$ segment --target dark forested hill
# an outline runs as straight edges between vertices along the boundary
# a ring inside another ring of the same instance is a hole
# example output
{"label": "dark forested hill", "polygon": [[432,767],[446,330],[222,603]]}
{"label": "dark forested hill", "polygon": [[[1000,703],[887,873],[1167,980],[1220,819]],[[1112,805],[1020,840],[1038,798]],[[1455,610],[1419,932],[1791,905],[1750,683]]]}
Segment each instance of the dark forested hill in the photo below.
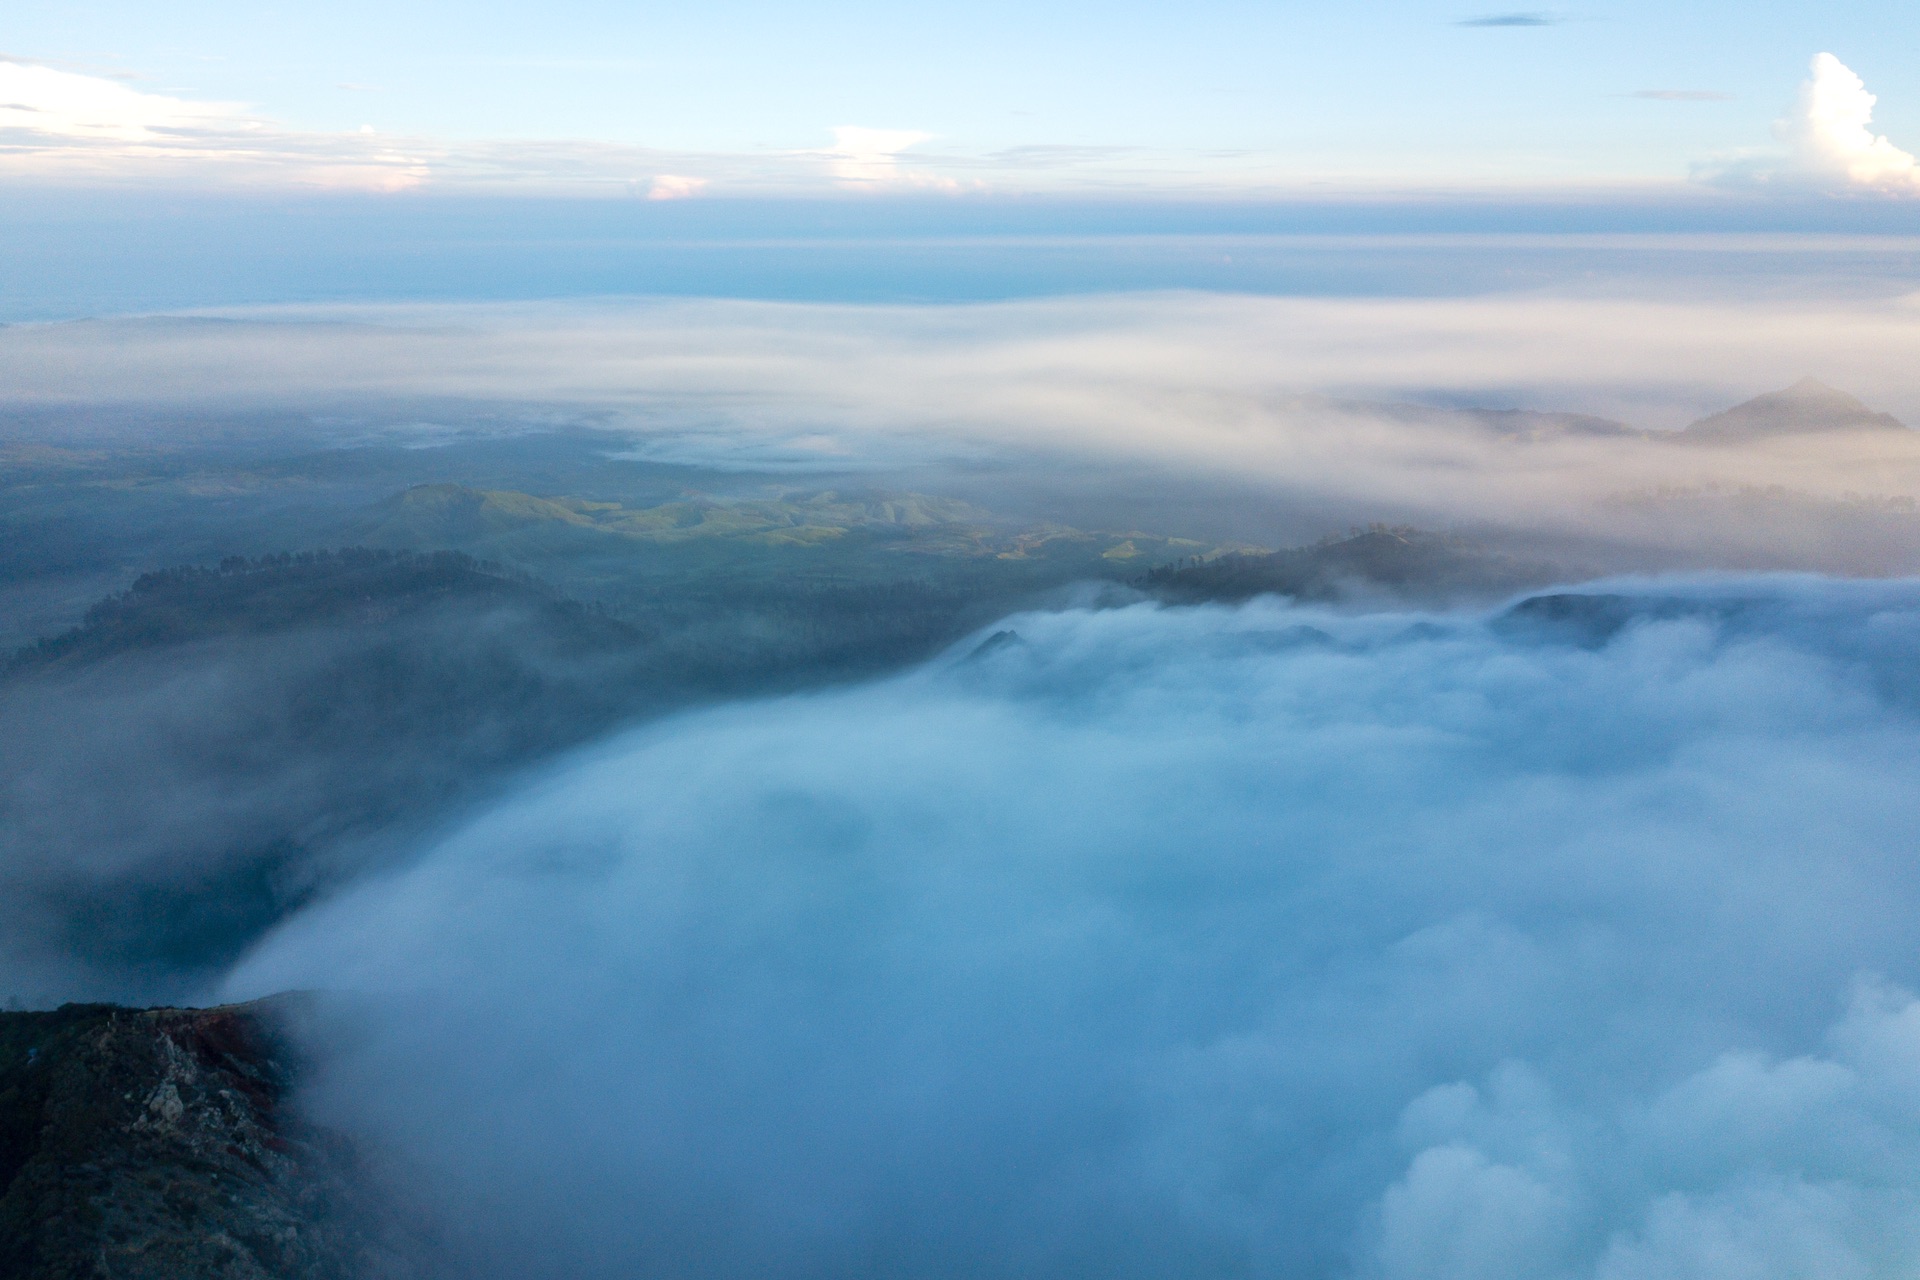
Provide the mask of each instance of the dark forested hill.
{"label": "dark forested hill", "polygon": [[9,996],[37,1004],[80,990],[145,1001],[189,998],[194,975],[213,973],[292,909],[417,845],[423,828],[522,768],[628,721],[715,698],[768,692],[874,672],[931,654],[1014,599],[935,579],[754,581],[744,587],[719,571],[641,599],[624,620],[565,597],[540,582],[457,553],[351,549],[279,555],[150,573],[88,610],[80,626],[17,652],[0,672],[0,948],[14,977]]}
{"label": "dark forested hill", "polygon": [[97,660],[112,654],[228,635],[259,634],[329,623],[376,623],[454,603],[523,607],[542,613],[548,624],[586,648],[638,639],[629,629],[558,595],[533,580],[457,552],[410,553],[360,548],[250,558],[232,557],[213,567],[188,566],[144,574],[127,590],[93,605],[79,626],[19,651],[10,664],[13,669]]}
{"label": "dark forested hill", "polygon": [[0,938],[26,988],[0,995],[39,1000],[83,977],[95,990],[148,999],[179,996],[149,973],[190,973],[224,962],[295,905],[386,855],[404,833],[510,770],[644,712],[697,696],[641,630],[460,555],[350,551],[269,557],[151,574],[90,610],[82,626],[18,653],[0,678]]}
{"label": "dark forested hill", "polygon": [[1566,571],[1551,563],[1526,561],[1465,540],[1403,527],[1374,526],[1366,531],[1305,546],[1264,554],[1232,554],[1154,569],[1140,579],[1143,589],[1172,602],[1237,601],[1267,593],[1314,601],[1328,601],[1359,596],[1392,596],[1421,603],[1492,597],[1554,581]]}

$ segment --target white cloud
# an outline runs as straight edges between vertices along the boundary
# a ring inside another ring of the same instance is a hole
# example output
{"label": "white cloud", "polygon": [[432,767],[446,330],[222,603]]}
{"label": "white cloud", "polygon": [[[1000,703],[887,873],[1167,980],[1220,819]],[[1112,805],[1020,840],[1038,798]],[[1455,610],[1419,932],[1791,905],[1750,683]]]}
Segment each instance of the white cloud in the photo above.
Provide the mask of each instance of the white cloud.
{"label": "white cloud", "polygon": [[29,181],[160,184],[208,187],[281,186],[393,190],[424,185],[505,188],[536,186],[608,191],[632,190],[634,170],[655,175],[641,184],[647,199],[661,201],[695,197],[718,179],[739,190],[818,190],[824,182],[844,190],[958,189],[954,180],[903,166],[900,154],[932,137],[922,131],[837,127],[832,147],[823,151],[747,155],[666,153],[637,146],[565,140],[451,142],[386,134],[369,125],[336,133],[292,130],[254,113],[243,103],[199,101],[136,89],[118,81],[21,60],[0,60],[0,173]]}
{"label": "white cloud", "polygon": [[1893,194],[1920,194],[1920,169],[1914,156],[1870,129],[1876,96],[1867,90],[1863,80],[1831,53],[1821,52],[1810,63],[1810,78],[1802,84],[1789,113],[1774,124],[1775,135],[1787,148],[1785,153],[1740,156],[1703,166],[1697,175],[1729,185],[1761,184],[1839,192],[1877,192]]}
{"label": "white cloud", "polygon": [[0,61],[0,171],[12,177],[60,181],[187,181],[207,185],[272,185],[389,190],[418,185],[429,173],[425,160],[389,141],[375,139],[370,125],[355,133],[327,134],[288,132],[248,113],[243,104],[195,101],[137,90],[117,81],[20,61]]}
{"label": "white cloud", "polygon": [[145,142],[161,141],[184,130],[229,129],[245,125],[241,107],[228,103],[196,103],[177,98],[140,92],[113,80],[67,72],[42,65],[0,61],[0,130],[34,133],[61,138]]}
{"label": "white cloud", "polygon": [[649,181],[647,199],[657,201],[682,199],[699,195],[709,184],[709,180],[705,178],[671,174],[658,174]]}
{"label": "white cloud", "polygon": [[1886,136],[1875,136],[1869,128],[1876,96],[1868,92],[1862,79],[1831,54],[1822,52],[1813,59],[1810,79],[1802,85],[1793,113],[1777,126],[1805,173],[1853,186],[1906,191],[1920,190],[1920,173],[1913,155],[1894,146]]}
{"label": "white cloud", "polygon": [[930,134],[908,130],[879,129],[857,126],[839,126],[834,129],[834,146],[827,153],[829,171],[840,185],[856,189],[879,189],[903,187],[919,187],[952,190],[958,185],[952,180],[904,168],[900,162],[901,153],[931,138]]}
{"label": "white cloud", "polygon": [[[1041,139],[980,154],[949,145],[934,157],[915,152],[936,135],[920,130],[841,125],[827,146],[797,150],[672,152],[631,143],[565,138],[458,140],[390,133],[304,131],[287,128],[246,105],[141,90],[115,79],[0,57],[0,172],[15,180],[164,184],[188,187],[273,186],[549,190],[613,194],[641,188],[650,200],[683,199],[716,182],[737,194],[992,190],[1100,193],[1178,189],[1192,195],[1326,196],[1341,192],[1364,197],[1435,186],[1434,174],[1305,173],[1280,152],[1062,145]],[[1781,147],[1722,158],[1697,167],[1696,176],[1723,184],[1920,193],[1915,158],[1869,128],[1875,98],[1838,58],[1823,52],[1790,112],[1777,126]],[[1636,96],[1678,100],[1723,97],[1707,90],[1653,89]],[[348,81],[342,90],[377,88]],[[657,175],[637,185],[634,174]]]}

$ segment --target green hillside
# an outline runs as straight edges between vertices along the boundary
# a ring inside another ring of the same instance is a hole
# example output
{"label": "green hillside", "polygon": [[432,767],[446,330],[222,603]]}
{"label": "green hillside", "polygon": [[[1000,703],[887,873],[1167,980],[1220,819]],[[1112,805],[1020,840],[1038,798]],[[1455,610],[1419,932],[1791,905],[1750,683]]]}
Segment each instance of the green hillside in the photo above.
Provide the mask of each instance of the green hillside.
{"label": "green hillside", "polygon": [[1064,548],[1111,559],[1190,554],[1203,543],[1137,532],[1098,533],[1057,525],[1023,526],[966,502],[918,493],[844,494],[838,491],[788,492],[761,499],[692,496],[644,508],[568,496],[546,497],[510,490],[471,488],[455,484],[416,485],[377,505],[360,530],[368,544],[411,547],[547,543],[557,548],[579,534],[604,535],[664,548],[714,540],[764,548],[815,547],[862,532],[892,550],[937,555],[1026,559]]}

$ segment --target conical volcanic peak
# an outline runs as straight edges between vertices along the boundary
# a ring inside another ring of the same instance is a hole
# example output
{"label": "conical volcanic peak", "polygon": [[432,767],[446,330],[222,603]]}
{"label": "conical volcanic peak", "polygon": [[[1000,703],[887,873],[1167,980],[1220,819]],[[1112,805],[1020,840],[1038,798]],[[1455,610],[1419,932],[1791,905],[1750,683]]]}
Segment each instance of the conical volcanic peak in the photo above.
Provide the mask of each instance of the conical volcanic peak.
{"label": "conical volcanic peak", "polygon": [[1740,442],[1779,436],[1832,431],[1907,430],[1901,422],[1890,415],[1871,410],[1859,400],[1812,377],[1805,377],[1786,389],[1758,396],[1741,404],[1693,423],[1680,434],[1683,439],[1706,442]]}

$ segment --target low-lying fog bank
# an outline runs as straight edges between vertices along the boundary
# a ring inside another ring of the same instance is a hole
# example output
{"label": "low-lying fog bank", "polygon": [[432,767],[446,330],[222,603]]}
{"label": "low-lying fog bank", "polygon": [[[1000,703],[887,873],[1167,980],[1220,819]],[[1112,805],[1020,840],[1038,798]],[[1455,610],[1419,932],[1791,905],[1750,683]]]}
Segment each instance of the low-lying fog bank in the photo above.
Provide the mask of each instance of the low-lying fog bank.
{"label": "low-lying fog bank", "polygon": [[1007,621],[998,640],[878,685],[703,712],[643,728],[569,760],[419,858],[295,919],[240,964],[229,995],[318,986],[338,994],[310,1106],[406,1158],[410,1193],[440,1206],[461,1275],[672,1275],[1594,1277],[1894,1276],[1919,1268],[1920,881],[1911,864],[1920,804],[1920,585],[1758,577],[1625,585],[1496,615],[1334,614],[1278,604],[1033,613]]}
{"label": "low-lying fog bank", "polygon": [[[433,450],[477,439],[578,430],[604,438],[607,469],[678,468],[700,489],[728,475],[763,485],[865,486],[954,497],[1022,518],[1279,546],[1371,520],[1576,545],[1599,571],[1726,567],[1876,574],[1915,572],[1913,506],[1920,488],[1920,405],[1905,371],[1920,340],[1920,311],[1911,297],[1672,299],[1531,294],[1421,299],[1152,294],[962,306],[844,306],[664,300],[512,306],[385,307],[119,320],[0,329],[0,437],[27,466],[81,466],[76,449],[278,448],[280,455],[390,448]],[[1713,414],[1789,387],[1794,411],[1757,417],[1763,430],[1712,430]],[[246,476],[208,476],[202,492],[258,490],[267,468],[255,460]],[[551,476],[487,484],[557,497]]]}

